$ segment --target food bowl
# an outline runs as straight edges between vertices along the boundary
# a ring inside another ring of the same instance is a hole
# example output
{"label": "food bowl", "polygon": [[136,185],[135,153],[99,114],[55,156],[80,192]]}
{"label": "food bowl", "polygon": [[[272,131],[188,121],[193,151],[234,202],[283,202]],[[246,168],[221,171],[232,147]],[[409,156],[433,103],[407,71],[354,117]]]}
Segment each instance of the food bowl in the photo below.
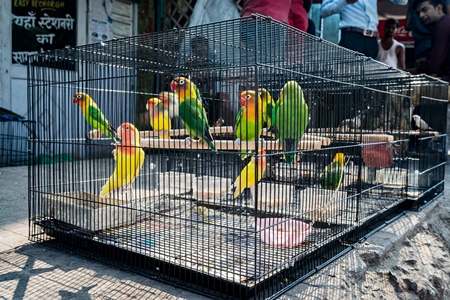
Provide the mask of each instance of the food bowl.
{"label": "food bowl", "polygon": [[281,218],[265,218],[261,219],[256,219],[253,225],[259,233],[260,231],[260,237],[262,241],[273,246],[281,247],[285,247],[289,248],[297,246],[301,244],[311,232],[311,226],[308,224],[300,221],[292,220],[288,220]]}
{"label": "food bowl", "polygon": [[385,144],[363,145],[362,148],[362,157],[364,162],[367,167],[380,168],[387,168],[392,166],[393,164],[394,150],[393,146],[389,143],[383,143]]}

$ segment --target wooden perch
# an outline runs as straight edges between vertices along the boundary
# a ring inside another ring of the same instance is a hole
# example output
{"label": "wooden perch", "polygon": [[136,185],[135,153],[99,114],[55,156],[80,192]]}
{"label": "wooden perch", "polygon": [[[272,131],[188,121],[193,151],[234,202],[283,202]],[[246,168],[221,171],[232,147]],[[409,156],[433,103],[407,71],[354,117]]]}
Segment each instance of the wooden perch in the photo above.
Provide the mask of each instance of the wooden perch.
{"label": "wooden perch", "polygon": [[394,131],[391,133],[395,134],[399,134],[413,136],[420,136],[424,137],[433,136],[439,136],[439,132],[437,131],[419,131],[411,130],[409,131]]}
{"label": "wooden perch", "polygon": [[[140,143],[141,147],[146,148],[156,148],[179,149],[201,149],[205,150],[209,149],[207,144],[200,141],[191,139],[191,144],[188,143],[186,139],[168,139],[146,138],[141,138]],[[216,140],[214,143],[217,150],[241,150],[241,147],[236,147],[234,140]],[[259,141],[258,150],[263,148],[269,151],[282,151],[281,144],[278,140],[276,141],[265,141],[263,142]],[[321,149],[322,143],[319,141],[305,141],[301,140],[298,145],[298,150],[314,150]],[[256,142],[244,142],[243,145],[248,150],[252,150],[256,149]]]}
{"label": "wooden perch", "polygon": [[363,135],[355,134],[356,135],[350,134],[337,134],[335,139],[337,140],[352,141],[360,141],[364,143],[386,142],[390,142],[394,141],[394,137],[393,135],[381,134],[361,134]]}
{"label": "wooden perch", "polygon": [[[306,133],[302,136],[301,140],[304,141],[320,141],[322,146],[329,146],[331,142],[331,138],[315,135]],[[263,128],[261,135],[263,137],[270,137],[275,138],[275,134],[269,131],[268,128]]]}
{"label": "wooden perch", "polygon": [[[172,129],[168,131],[156,131],[150,130],[144,131],[140,131],[140,137],[142,138],[146,138],[157,137],[163,134],[167,134],[170,136],[187,136],[188,134],[186,129]],[[218,127],[210,127],[210,131],[212,135],[215,135],[228,134],[233,132],[233,127],[231,126],[220,126]]]}
{"label": "wooden perch", "polygon": [[[157,137],[164,134],[168,134],[170,136],[187,136],[188,134],[186,129],[174,129],[167,131],[152,131],[154,130],[142,131],[140,133],[140,138],[148,138]],[[318,142],[323,146],[329,146],[331,141],[330,138],[326,137],[318,136],[310,134],[303,134],[301,141],[304,142],[311,142],[309,141]],[[218,127],[210,127],[210,131],[213,136],[233,134],[234,130],[232,126],[220,126]],[[261,136],[264,137],[268,137],[275,138],[275,135],[266,128],[263,128]],[[315,148],[304,148],[307,149],[317,149]]]}

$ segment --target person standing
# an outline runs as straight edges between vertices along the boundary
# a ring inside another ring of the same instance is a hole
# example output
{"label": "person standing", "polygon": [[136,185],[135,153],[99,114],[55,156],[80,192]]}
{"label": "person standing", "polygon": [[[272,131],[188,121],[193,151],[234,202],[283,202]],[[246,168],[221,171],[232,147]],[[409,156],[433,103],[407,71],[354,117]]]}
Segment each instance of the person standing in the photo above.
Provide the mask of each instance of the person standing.
{"label": "person standing", "polygon": [[[378,23],[378,12],[377,1],[373,0],[323,0],[320,14],[322,18],[338,13],[340,14],[340,22],[339,26],[341,31],[341,37],[339,45],[364,54],[374,59],[377,57],[378,49],[378,45],[377,41],[378,35],[377,29]],[[406,5],[409,0],[391,0],[394,4],[401,5]]]}
{"label": "person standing", "polygon": [[[286,43],[286,26],[280,23],[289,24],[289,16],[292,0],[244,0],[241,15],[243,17],[248,17],[243,19],[241,23],[241,39],[243,47],[240,57],[243,64],[252,64],[257,62],[268,63],[274,63],[279,61],[284,58]],[[253,14],[257,14],[265,16],[270,18],[250,18]],[[278,22],[271,21],[272,19]]]}
{"label": "person standing", "polygon": [[[424,25],[420,20],[419,16],[416,12],[414,8],[416,4],[417,0],[410,0],[409,3],[408,10],[405,22],[405,30],[411,31],[413,36],[414,42],[414,47],[415,61],[419,61],[424,58],[428,55],[431,48],[431,41],[432,33],[433,29],[431,25]],[[448,16],[450,13],[450,0],[444,0],[444,11]]]}
{"label": "person standing", "polygon": [[386,20],[384,27],[384,34],[383,38],[378,40],[378,54],[375,60],[377,60],[393,67],[401,70],[405,69],[405,46],[393,38],[399,26],[399,22],[395,19],[391,18]]}
{"label": "person standing", "polygon": [[289,13],[291,5],[291,0],[279,0],[275,1],[271,0],[244,0],[241,13],[242,17],[250,16],[253,14],[258,14],[270,17],[281,22],[288,24],[289,22]]}
{"label": "person standing", "polygon": [[[304,0],[292,0],[291,5],[289,12],[289,25],[290,25],[302,31],[306,32],[308,28],[308,18],[307,11],[305,8],[305,6]],[[305,1],[309,1],[310,3],[310,0],[305,0]]]}
{"label": "person standing", "polygon": [[430,51],[426,58],[418,62],[416,68],[409,70],[412,74],[418,74],[423,73],[431,75],[435,75],[450,83],[450,16],[444,14],[442,1],[438,0],[416,0],[414,7],[413,7],[420,19],[423,25],[430,25],[434,28],[432,33],[431,46]]}

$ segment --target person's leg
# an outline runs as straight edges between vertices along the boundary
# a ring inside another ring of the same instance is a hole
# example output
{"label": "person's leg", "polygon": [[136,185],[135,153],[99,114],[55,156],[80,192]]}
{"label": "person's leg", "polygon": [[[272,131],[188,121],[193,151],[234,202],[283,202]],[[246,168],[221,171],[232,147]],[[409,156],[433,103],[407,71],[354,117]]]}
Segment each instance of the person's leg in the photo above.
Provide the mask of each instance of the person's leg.
{"label": "person's leg", "polygon": [[359,52],[374,59],[377,57],[378,51],[378,46],[377,39],[373,37],[369,37],[363,36],[361,33],[355,32],[342,31],[341,38],[339,45],[349,49],[355,51]]}
{"label": "person's leg", "polygon": [[378,52],[378,43],[376,38],[372,37],[364,37],[365,39],[365,48],[363,53],[367,56],[372,57],[370,58],[376,59]]}

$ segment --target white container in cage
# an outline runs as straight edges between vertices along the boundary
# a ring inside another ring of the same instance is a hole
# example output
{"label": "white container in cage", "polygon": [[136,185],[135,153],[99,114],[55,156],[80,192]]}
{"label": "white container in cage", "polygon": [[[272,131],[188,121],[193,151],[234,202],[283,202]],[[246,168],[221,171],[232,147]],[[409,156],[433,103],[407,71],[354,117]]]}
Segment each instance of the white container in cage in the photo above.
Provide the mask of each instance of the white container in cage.
{"label": "white container in cage", "polygon": [[132,224],[136,222],[137,211],[135,208],[136,204],[131,202],[110,198],[100,198],[100,196],[82,191],[72,192],[56,195],[48,195],[43,198],[42,204],[46,209],[46,216],[90,231],[96,231]]}
{"label": "white container in cage", "polygon": [[332,189],[312,188],[307,188],[300,191],[298,201],[296,205],[297,209],[305,218],[317,221],[327,222],[331,222],[332,218],[340,214],[342,209],[351,208],[351,204],[346,192],[331,190]]}
{"label": "white container in cage", "polygon": [[[401,188],[405,187],[408,180],[412,185],[417,185],[417,181],[413,179],[414,172],[406,169],[400,168],[385,168],[381,169],[371,168],[364,166],[361,173],[362,180],[366,182],[370,182],[374,184],[384,184],[389,187],[396,188]],[[414,184],[414,180],[416,182],[416,184]]]}
{"label": "white container in cage", "polygon": [[210,176],[203,176],[199,177],[194,177],[192,186],[193,192],[193,197],[199,201],[210,202],[217,202],[221,200],[226,198],[227,193],[231,193],[231,179],[229,178]]}
{"label": "white container in cage", "polygon": [[290,181],[296,181],[306,176],[310,176],[316,172],[315,168],[315,164],[307,163],[302,163],[293,165],[289,165],[285,163],[276,163],[274,170],[274,175],[276,180],[292,182]]}
{"label": "white container in cage", "polygon": [[179,195],[188,193],[192,191],[192,183],[195,175],[191,173],[180,172],[174,171],[167,171],[169,172],[160,173],[159,178],[159,190],[161,194]]}
{"label": "white container in cage", "polygon": [[[294,200],[295,192],[295,187],[290,185],[273,183],[262,182],[258,184],[257,205],[258,210],[270,213],[281,213],[286,212],[290,201]],[[253,206],[256,207],[255,199],[255,195],[253,195]]]}

